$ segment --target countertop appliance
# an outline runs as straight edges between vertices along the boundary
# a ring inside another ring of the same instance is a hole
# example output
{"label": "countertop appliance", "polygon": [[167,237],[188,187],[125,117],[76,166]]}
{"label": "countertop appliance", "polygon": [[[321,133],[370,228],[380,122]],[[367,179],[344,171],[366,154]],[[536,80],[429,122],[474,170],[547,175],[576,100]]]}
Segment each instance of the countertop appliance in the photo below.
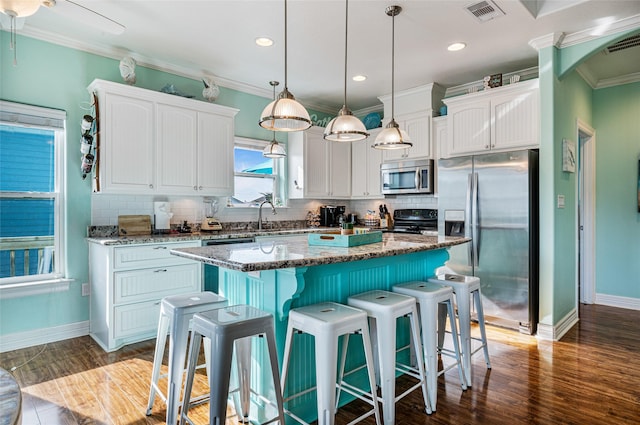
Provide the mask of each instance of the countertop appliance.
{"label": "countertop appliance", "polygon": [[420,234],[424,232],[432,232],[434,236],[437,235],[438,223],[438,209],[395,209],[393,215],[393,230],[389,230],[390,232]]}
{"label": "countertop appliance", "polygon": [[201,231],[215,231],[222,230],[222,226],[219,220],[214,216],[217,212],[218,208],[217,204],[217,200],[205,198],[204,202],[205,206],[204,218],[201,224]]}
{"label": "countertop appliance", "polygon": [[445,266],[450,272],[480,277],[485,322],[516,329],[523,333],[534,335],[538,321],[539,291],[538,268],[538,150],[523,150],[513,152],[495,153],[440,160],[438,164],[439,210],[439,235],[458,235],[472,238],[472,242],[450,248],[450,259]]}
{"label": "countertop appliance", "polygon": [[170,220],[173,216],[170,210],[170,202],[154,202],[154,229],[156,233],[170,233]]}
{"label": "countertop appliance", "polygon": [[320,207],[320,225],[326,227],[335,227],[341,224],[340,220],[342,219],[344,222],[344,216],[346,208],[345,206],[330,206],[326,205]]}
{"label": "countertop appliance", "polygon": [[382,194],[432,194],[434,187],[433,181],[434,177],[434,162],[430,159],[422,160],[411,160],[396,162],[390,162],[381,164],[381,190]]}

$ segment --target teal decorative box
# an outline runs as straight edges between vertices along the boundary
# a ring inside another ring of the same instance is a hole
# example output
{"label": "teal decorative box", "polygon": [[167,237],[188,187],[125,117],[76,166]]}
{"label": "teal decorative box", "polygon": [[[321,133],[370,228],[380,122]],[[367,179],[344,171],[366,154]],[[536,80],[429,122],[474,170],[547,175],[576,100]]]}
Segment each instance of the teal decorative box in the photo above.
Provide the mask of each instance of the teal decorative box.
{"label": "teal decorative box", "polygon": [[308,241],[309,245],[317,245],[343,247],[350,247],[381,242],[382,240],[382,231],[374,231],[360,234],[343,235],[339,232],[321,233],[308,233]]}

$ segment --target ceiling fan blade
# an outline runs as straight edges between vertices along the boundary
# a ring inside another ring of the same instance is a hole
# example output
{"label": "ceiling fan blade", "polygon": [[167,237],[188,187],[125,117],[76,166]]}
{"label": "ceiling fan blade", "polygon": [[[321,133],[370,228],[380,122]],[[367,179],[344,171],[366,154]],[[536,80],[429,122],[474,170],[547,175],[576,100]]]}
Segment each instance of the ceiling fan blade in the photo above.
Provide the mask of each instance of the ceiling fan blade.
{"label": "ceiling fan blade", "polygon": [[107,17],[80,4],[69,0],[57,0],[51,10],[55,12],[105,32],[116,35],[122,34],[126,28],[125,26]]}

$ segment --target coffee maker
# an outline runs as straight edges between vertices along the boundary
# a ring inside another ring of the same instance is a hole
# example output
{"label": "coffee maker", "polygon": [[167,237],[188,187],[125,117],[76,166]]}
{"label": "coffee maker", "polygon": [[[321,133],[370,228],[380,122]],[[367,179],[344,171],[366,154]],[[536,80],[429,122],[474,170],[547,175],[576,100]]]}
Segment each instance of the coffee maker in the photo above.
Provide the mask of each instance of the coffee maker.
{"label": "coffee maker", "polygon": [[320,207],[320,225],[324,227],[335,227],[341,225],[341,218],[344,222],[344,215],[346,208],[345,206],[330,206],[326,205]]}

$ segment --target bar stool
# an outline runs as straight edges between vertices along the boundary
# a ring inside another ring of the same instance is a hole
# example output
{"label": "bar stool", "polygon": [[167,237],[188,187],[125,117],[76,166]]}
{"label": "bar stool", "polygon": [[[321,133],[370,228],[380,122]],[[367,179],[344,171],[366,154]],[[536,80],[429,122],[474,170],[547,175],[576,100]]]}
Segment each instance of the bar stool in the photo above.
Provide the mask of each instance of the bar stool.
{"label": "bar stool", "polygon": [[[370,329],[375,346],[377,346],[379,375],[382,395],[384,424],[390,425],[395,423],[395,403],[402,398],[419,387],[422,388],[423,397],[427,414],[432,414],[432,405],[429,400],[423,360],[420,350],[421,344],[418,322],[418,313],[415,298],[382,290],[375,290],[348,297],[349,305],[366,311],[370,319]],[[397,318],[409,315],[411,330],[411,336],[418,366],[417,370],[409,365],[396,366],[396,322]],[[396,398],[395,392],[396,370],[414,377],[420,381]]]}
{"label": "bar stool", "polygon": [[[436,411],[437,399],[437,378],[453,367],[457,366],[462,389],[466,391],[467,387],[461,363],[461,359],[455,315],[453,309],[453,288],[443,286],[428,282],[418,281],[413,281],[393,286],[392,291],[414,297],[417,301],[420,312],[420,318],[422,330],[423,350],[427,369],[429,396],[432,409]],[[456,362],[438,371],[437,363],[438,347],[437,335],[438,323],[438,307],[442,302],[445,306],[450,318],[454,351],[441,349],[440,353],[454,358]]]}
{"label": "bar stool", "polygon": [[[483,349],[485,361],[488,369],[491,369],[486,334],[482,301],[481,296],[480,279],[476,277],[451,274],[446,274],[428,280],[431,282],[452,287],[455,295],[459,321],[459,328],[462,347],[462,358],[466,381],[468,386],[472,386],[472,364],[471,359],[472,355]],[[471,318],[470,309],[472,301],[475,305],[481,338],[471,336]],[[480,341],[481,345],[474,349],[472,346],[472,340]],[[444,323],[438,326],[444,327]],[[443,328],[438,331],[443,331]]]}
{"label": "bar stool", "polygon": [[[203,337],[208,338],[211,356],[211,372],[208,376],[210,390],[209,409],[209,424],[224,424],[226,419],[227,397],[228,399],[234,345],[239,342],[250,354],[251,346],[250,337],[265,335],[275,393],[275,404],[278,413],[275,417],[262,423],[267,424],[276,421],[284,425],[283,402],[280,384],[273,315],[247,305],[237,305],[194,314],[189,351],[184,396],[180,418],[180,424],[184,424],[188,419],[191,393],[200,346]],[[247,365],[241,365],[238,371],[241,393],[250,391],[266,403],[273,406],[273,402],[252,391],[247,383],[250,372]],[[248,422],[248,408],[242,422]],[[236,353],[238,358],[242,353]]]}
{"label": "bar stool", "polygon": [[[315,337],[316,386],[290,396],[285,401],[292,400],[316,388],[317,394],[318,425],[334,425],[334,419],[337,408],[336,401],[336,371],[339,337],[344,334],[341,361],[339,386],[347,392],[372,405],[373,409],[354,420],[351,424],[358,422],[374,414],[376,419],[376,423],[380,425],[380,419],[374,372],[374,364],[366,312],[341,304],[328,302],[292,309],[289,313],[281,383],[284,392],[290,360],[293,337],[297,331],[311,335]],[[344,382],[343,375],[350,333],[361,333],[370,387],[370,394]],[[297,421],[306,424],[302,419],[287,409],[285,413]]]}
{"label": "bar stool", "polygon": [[[156,392],[167,406],[166,421],[170,425],[176,423],[178,408],[180,404],[180,396],[185,363],[190,322],[194,314],[217,308],[225,307],[228,303],[226,299],[214,293],[205,291],[196,293],[170,296],[163,298],[161,302],[158,328],[150,387],[150,391],[147,408],[146,415],[151,415]],[[160,371],[166,346],[167,332],[169,332],[169,344],[168,375],[160,375]],[[158,386],[158,382],[161,377],[168,377],[166,396]]]}

